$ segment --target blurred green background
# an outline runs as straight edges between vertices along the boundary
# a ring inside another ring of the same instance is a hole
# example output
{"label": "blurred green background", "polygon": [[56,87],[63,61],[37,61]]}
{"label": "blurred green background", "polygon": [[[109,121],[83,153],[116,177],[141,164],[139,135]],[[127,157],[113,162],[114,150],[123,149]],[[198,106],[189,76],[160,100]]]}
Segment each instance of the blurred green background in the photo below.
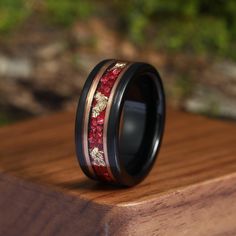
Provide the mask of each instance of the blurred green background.
{"label": "blurred green background", "polygon": [[155,65],[160,71],[163,77],[169,105],[184,110],[220,117],[236,119],[236,0],[224,0],[191,0],[187,1],[179,0],[172,1],[150,0],[103,1],[87,0],[38,0],[0,0],[0,120],[0,124],[5,124],[22,118],[45,114],[58,110],[74,107],[78,99],[79,94],[89,70],[100,60],[108,57],[147,61]]}

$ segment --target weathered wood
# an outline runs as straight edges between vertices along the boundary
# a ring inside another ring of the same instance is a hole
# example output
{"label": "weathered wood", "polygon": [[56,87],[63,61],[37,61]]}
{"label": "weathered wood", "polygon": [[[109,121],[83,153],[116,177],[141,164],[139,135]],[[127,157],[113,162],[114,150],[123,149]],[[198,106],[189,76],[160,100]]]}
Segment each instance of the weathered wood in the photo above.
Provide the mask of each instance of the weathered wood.
{"label": "weathered wood", "polygon": [[0,234],[5,236],[12,235],[135,235],[208,235],[236,235],[236,125],[189,114],[168,110],[167,125],[162,149],[154,168],[144,182],[132,188],[121,189],[96,183],[86,178],[82,173],[76,161],[74,149],[74,112],[59,113],[48,117],[39,118],[5,127],[0,129]]}

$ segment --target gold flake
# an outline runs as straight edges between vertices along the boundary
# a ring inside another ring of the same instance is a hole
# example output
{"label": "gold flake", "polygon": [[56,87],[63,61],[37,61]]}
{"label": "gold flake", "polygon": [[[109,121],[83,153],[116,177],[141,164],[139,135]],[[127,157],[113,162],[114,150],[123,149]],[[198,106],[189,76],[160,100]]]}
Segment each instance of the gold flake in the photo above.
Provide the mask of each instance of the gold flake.
{"label": "gold flake", "polygon": [[99,151],[98,147],[94,147],[94,148],[90,150],[90,156],[92,157],[93,161],[92,163],[95,165],[100,166],[106,166],[105,161],[103,159],[103,151]]}
{"label": "gold flake", "polygon": [[122,62],[117,62],[114,66],[113,68],[121,68],[125,67],[126,63]]}
{"label": "gold flake", "polygon": [[108,97],[107,97],[100,92],[96,92],[95,97],[96,101],[97,101],[96,105],[92,108],[92,117],[96,118],[100,113],[101,112],[106,108],[108,100]]}

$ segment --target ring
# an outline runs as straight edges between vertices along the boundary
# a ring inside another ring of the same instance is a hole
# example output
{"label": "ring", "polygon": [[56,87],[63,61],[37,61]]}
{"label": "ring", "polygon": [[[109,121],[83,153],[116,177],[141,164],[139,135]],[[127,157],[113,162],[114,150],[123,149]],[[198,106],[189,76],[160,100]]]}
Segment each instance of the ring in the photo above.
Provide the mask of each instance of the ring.
{"label": "ring", "polygon": [[165,98],[164,91],[161,79],[156,69],[149,64],[140,62],[132,62],[116,60],[105,60],[96,65],[88,77],[83,88],[79,101],[76,115],[75,128],[75,134],[76,154],[82,170],[89,177],[95,180],[125,186],[132,186],[137,184],[143,180],[152,168],[160,148],[165,126]]}

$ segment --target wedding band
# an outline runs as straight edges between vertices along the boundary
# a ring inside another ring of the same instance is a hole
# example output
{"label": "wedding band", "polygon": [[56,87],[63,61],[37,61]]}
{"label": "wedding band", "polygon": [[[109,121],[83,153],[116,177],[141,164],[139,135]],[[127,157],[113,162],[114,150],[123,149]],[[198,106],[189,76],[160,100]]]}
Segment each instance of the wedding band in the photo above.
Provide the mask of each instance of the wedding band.
{"label": "wedding band", "polygon": [[165,121],[165,98],[164,91],[161,79],[156,69],[149,64],[141,62],[132,62],[116,60],[104,60],[97,65],[91,72],[86,81],[81,94],[77,110],[75,126],[75,140],[77,157],[82,170],[89,177],[95,180],[125,186],[132,186],[137,184],[143,180],[148,174],[153,166],[159,152],[164,131]]}

